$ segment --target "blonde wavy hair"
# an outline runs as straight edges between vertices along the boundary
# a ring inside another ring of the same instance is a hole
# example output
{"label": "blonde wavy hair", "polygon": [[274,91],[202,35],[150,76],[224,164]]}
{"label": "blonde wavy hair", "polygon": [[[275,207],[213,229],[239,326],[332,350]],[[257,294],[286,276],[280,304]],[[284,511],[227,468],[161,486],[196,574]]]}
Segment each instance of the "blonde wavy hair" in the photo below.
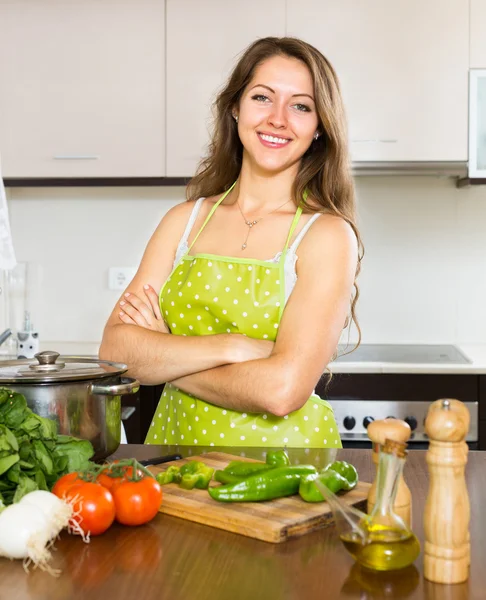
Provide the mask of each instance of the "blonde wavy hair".
{"label": "blonde wavy hair", "polygon": [[[201,161],[194,177],[189,181],[186,192],[188,200],[218,195],[227,190],[239,176],[242,164],[243,148],[232,113],[233,109],[238,107],[241,96],[253,77],[257,67],[273,56],[283,56],[299,60],[307,66],[313,78],[315,104],[319,122],[318,129],[321,135],[313,142],[302,158],[298,173],[293,184],[292,197],[296,206],[301,205],[306,213],[324,212],[340,216],[352,227],[358,242],[358,260],[351,303],[350,316],[346,319],[345,328],[353,322],[359,335],[354,350],[361,342],[361,331],[356,316],[356,304],[360,293],[356,280],[360,270],[364,249],[356,221],[356,199],[348,149],[347,124],[338,78],[330,62],[313,46],[297,38],[285,37],[267,37],[254,42],[244,51],[226,83],[215,99],[213,107],[213,131],[207,154]],[[311,202],[305,200],[305,190]]]}

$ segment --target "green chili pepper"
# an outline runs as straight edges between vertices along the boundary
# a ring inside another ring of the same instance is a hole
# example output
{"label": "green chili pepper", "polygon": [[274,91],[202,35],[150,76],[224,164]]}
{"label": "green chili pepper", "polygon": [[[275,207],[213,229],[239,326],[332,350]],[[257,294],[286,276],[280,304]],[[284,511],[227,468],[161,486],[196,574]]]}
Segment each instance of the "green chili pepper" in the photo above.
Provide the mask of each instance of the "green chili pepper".
{"label": "green chili pepper", "polygon": [[346,485],[342,488],[347,491],[353,489],[357,485],[358,479],[358,474],[356,468],[351,464],[345,461],[336,461],[330,465],[325,470],[329,469],[334,471],[340,474],[346,481]]}
{"label": "green chili pepper", "polygon": [[318,476],[312,475],[302,478],[299,489],[299,494],[306,502],[323,502],[325,499],[315,483],[316,478],[334,494],[342,490],[348,491],[354,488],[358,481],[358,475],[354,466],[344,461],[336,461],[324,469]]}
{"label": "green chili pepper", "polygon": [[283,449],[278,451],[271,451],[267,452],[266,459],[266,464],[275,466],[280,467],[290,465],[290,461],[287,453]]}
{"label": "green chili pepper", "polygon": [[242,476],[233,475],[222,470],[216,470],[214,474],[214,480],[220,483],[225,484],[232,483],[236,483],[246,478]]}
{"label": "green chili pepper", "polygon": [[292,495],[297,493],[299,489],[300,480],[302,476],[312,474],[317,474],[315,467],[310,465],[288,465],[290,466],[278,467],[250,476],[239,482],[232,484],[228,484],[217,487],[212,487],[208,490],[211,497],[216,500],[224,502],[236,502],[259,501],[267,500]]}
{"label": "green chili pepper", "polygon": [[258,472],[267,471],[275,467],[272,465],[260,462],[236,461],[231,461],[224,470],[226,474],[235,476],[240,477],[245,477],[253,475]]}
{"label": "green chili pepper", "polygon": [[325,499],[320,491],[317,487],[315,482],[317,479],[331,491],[331,492],[336,493],[342,489],[347,483],[344,477],[343,477],[338,473],[329,469],[319,474],[310,475],[306,477],[301,478],[299,489],[299,494],[304,501],[309,502],[324,502]]}

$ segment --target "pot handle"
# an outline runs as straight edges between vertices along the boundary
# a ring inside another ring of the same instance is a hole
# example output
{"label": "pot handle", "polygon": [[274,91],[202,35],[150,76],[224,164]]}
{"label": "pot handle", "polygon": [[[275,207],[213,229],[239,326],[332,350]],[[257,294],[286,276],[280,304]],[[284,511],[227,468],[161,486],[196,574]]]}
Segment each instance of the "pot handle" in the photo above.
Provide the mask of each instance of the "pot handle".
{"label": "pot handle", "polygon": [[139,391],[140,385],[139,381],[135,379],[126,377],[127,378],[121,378],[121,383],[117,384],[102,384],[94,383],[90,384],[88,390],[90,394],[107,395],[116,396],[118,395],[133,394]]}

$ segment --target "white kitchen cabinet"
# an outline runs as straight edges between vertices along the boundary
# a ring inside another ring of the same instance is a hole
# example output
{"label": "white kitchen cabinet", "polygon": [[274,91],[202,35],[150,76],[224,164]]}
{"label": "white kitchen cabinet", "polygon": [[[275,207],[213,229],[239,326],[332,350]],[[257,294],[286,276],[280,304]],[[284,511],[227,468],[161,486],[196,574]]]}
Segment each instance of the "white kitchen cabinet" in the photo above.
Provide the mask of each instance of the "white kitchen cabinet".
{"label": "white kitchen cabinet", "polygon": [[272,35],[281,36],[285,34],[285,0],[167,0],[167,123],[166,176],[189,176],[193,174],[201,158],[206,152],[211,124],[211,104],[235,63],[237,56],[252,42],[258,38]]}
{"label": "white kitchen cabinet", "polygon": [[470,67],[483,69],[486,68],[486,0],[470,0]]}
{"label": "white kitchen cabinet", "polygon": [[486,69],[471,69],[470,74],[469,107],[469,122],[470,126],[469,139],[469,157],[468,170],[470,178],[482,178],[486,179]]}
{"label": "white kitchen cabinet", "polygon": [[469,19],[469,0],[400,0],[392,2],[388,0],[339,0],[302,0],[287,3],[287,32],[302,38],[316,46],[332,63],[340,78],[348,117],[351,151],[353,161],[467,161],[467,146]]}
{"label": "white kitchen cabinet", "polygon": [[165,164],[164,122],[165,0],[71,0],[67,2],[59,0],[0,0],[0,147],[4,177],[32,178],[67,177],[128,177],[163,176]]}

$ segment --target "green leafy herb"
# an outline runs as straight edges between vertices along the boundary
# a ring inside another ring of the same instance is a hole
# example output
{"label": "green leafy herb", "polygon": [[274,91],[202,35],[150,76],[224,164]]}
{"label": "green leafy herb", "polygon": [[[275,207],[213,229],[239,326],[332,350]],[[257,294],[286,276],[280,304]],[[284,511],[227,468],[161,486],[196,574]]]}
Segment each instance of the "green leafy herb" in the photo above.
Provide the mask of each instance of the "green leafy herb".
{"label": "green leafy herb", "polygon": [[37,489],[50,490],[59,477],[71,471],[80,471],[89,468],[94,451],[90,442],[69,436],[57,434],[57,426],[55,422],[31,412],[23,395],[7,388],[0,388],[0,512],[5,506],[18,501],[26,494]]}

